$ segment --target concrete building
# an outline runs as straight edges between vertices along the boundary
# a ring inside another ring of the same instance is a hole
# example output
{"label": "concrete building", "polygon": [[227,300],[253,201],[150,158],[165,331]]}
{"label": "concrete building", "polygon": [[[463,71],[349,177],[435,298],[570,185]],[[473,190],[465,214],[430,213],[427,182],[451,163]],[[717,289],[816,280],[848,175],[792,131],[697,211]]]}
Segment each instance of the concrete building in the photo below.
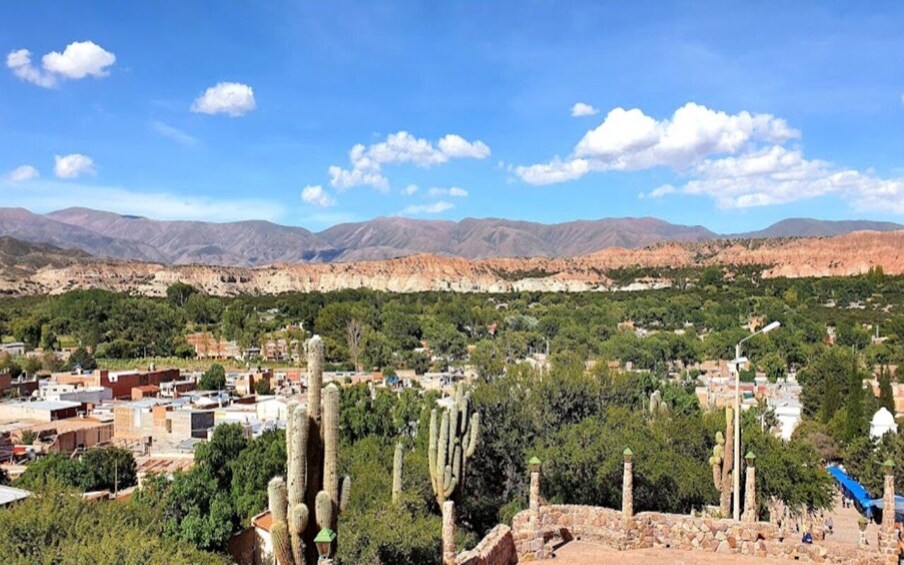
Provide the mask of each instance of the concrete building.
{"label": "concrete building", "polygon": [[111,389],[99,386],[82,387],[70,384],[61,384],[51,382],[39,389],[40,396],[45,400],[54,401],[60,401],[77,402],[84,405],[99,405],[104,401],[111,400],[113,396]]}
{"label": "concrete building", "polygon": [[60,401],[32,401],[30,402],[14,402],[0,403],[0,421],[32,420],[42,422],[47,422],[76,417],[82,405],[78,402]]}
{"label": "concrete building", "polygon": [[222,338],[215,338],[211,332],[197,332],[186,335],[186,341],[194,348],[196,356],[200,359],[234,359],[241,357],[241,350],[235,341],[228,341]]}
{"label": "concrete building", "polygon": [[25,430],[37,434],[38,440],[35,445],[41,453],[51,453],[56,452],[71,453],[79,449],[87,449],[108,444],[113,440],[114,428],[112,421],[103,421],[91,417],[73,418],[38,424],[17,431],[20,439]]}
{"label": "concrete building", "polygon": [[14,342],[10,343],[0,344],[0,355],[6,354],[12,356],[24,356],[26,352],[26,347],[25,343],[19,342]]}
{"label": "concrete building", "polygon": [[155,443],[160,442],[174,444],[193,438],[207,438],[207,432],[214,424],[214,412],[210,410],[199,410],[190,408],[187,402],[179,402],[174,400],[157,398],[145,398],[140,400],[118,404],[113,408],[115,438],[120,439],[150,439]]}
{"label": "concrete building", "polygon": [[139,371],[128,371],[112,372],[104,370],[96,370],[88,374],[78,373],[56,373],[51,377],[54,382],[62,384],[70,384],[85,387],[103,387],[111,389],[113,398],[122,399],[131,399],[131,389],[138,386],[145,386],[150,385],[159,386],[163,383],[180,380],[180,369],[165,369],[163,370]]}

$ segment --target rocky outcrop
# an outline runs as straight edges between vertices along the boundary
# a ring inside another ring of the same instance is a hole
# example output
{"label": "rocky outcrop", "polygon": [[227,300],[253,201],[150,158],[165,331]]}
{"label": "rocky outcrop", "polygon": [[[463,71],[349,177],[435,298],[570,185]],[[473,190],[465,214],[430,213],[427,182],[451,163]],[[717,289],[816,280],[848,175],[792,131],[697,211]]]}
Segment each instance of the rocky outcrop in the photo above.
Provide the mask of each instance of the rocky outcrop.
{"label": "rocky outcrop", "polygon": [[[743,267],[759,271],[763,277],[805,277],[848,276],[866,273],[872,268],[881,267],[886,274],[904,274],[904,231],[890,232],[860,232],[829,238],[753,240],[724,240],[690,244],[666,243],[638,250],[612,248],[588,256],[569,258],[501,258],[474,260],[426,255],[417,255],[385,260],[342,263],[288,264],[251,268],[198,265],[171,266],[155,263],[111,261],[75,255],[63,261],[17,265],[3,264],[4,257],[0,255],[0,293],[10,295],[58,293],[81,288],[96,288],[161,297],[169,285],[179,281],[191,284],[213,295],[268,294],[364,288],[395,292],[446,291],[464,292],[581,291],[657,288],[671,285],[670,275],[677,268],[710,266]],[[627,283],[621,274],[624,269],[640,269],[654,272],[631,278]]]}

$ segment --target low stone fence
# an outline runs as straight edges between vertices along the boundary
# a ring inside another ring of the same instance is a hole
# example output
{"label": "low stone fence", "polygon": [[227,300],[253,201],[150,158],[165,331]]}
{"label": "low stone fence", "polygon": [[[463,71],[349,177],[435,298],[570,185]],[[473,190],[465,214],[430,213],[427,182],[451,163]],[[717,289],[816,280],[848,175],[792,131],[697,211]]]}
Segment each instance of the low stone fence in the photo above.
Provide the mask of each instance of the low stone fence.
{"label": "low stone fence", "polygon": [[574,539],[588,541],[619,550],[651,548],[669,548],[727,554],[735,554],[833,564],[874,565],[886,565],[897,564],[897,558],[868,548],[830,546],[822,544],[803,544],[794,539],[781,539],[777,526],[764,522],[740,522],[729,519],[704,518],[653,512],[642,512],[626,521],[621,511],[606,508],[576,505],[553,505],[540,507],[535,523],[529,509],[514,516],[511,533],[518,563],[551,557],[556,546]]}
{"label": "low stone fence", "polygon": [[[866,546],[863,539],[857,547],[821,543],[803,544],[792,538],[783,539],[777,527],[768,523],[755,521],[756,512],[754,455],[749,455],[747,469],[747,493],[742,521],[651,512],[633,513],[633,453],[627,448],[624,452],[624,466],[621,510],[579,505],[541,505],[539,461],[532,463],[528,510],[516,514],[511,529],[498,525],[476,548],[456,556],[455,565],[505,565],[551,557],[558,546],[574,539],[590,541],[618,550],[660,548],[777,558],[835,564],[872,565],[898,565],[898,545],[893,513],[884,514],[876,546]],[[887,508],[894,507],[895,501],[893,462],[887,461],[883,465],[885,471],[884,500]]]}
{"label": "low stone fence", "polygon": [[456,565],[513,565],[519,561],[511,528],[501,523],[491,530],[478,545],[471,549],[458,554],[455,561]]}

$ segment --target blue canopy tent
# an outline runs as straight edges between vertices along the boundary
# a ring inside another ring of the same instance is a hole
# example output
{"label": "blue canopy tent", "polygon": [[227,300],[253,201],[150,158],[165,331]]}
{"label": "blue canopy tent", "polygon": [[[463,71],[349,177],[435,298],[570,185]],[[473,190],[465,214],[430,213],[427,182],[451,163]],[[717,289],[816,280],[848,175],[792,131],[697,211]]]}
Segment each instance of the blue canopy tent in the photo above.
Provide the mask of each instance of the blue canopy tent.
{"label": "blue canopy tent", "polygon": [[[872,518],[875,502],[870,496],[866,489],[858,482],[849,476],[840,468],[836,466],[830,466],[827,469],[839,485],[844,495],[851,499],[859,512],[868,518]],[[901,509],[904,510],[904,505]]]}
{"label": "blue canopy tent", "polygon": [[[904,496],[896,495],[895,498],[895,522],[904,522]],[[884,510],[884,501],[880,498],[872,501],[873,507],[879,511],[874,513],[875,521],[881,521],[881,514]]]}

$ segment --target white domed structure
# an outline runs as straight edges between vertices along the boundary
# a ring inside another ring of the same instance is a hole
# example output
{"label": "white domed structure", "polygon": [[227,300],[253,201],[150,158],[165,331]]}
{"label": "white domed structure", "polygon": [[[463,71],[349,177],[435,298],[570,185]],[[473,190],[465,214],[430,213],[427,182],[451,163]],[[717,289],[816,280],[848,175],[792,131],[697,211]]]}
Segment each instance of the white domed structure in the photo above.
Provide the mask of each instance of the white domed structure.
{"label": "white domed structure", "polygon": [[886,433],[890,431],[897,433],[898,426],[892,413],[888,411],[885,407],[881,407],[874,415],[871,421],[870,428],[870,436],[873,438],[880,438]]}

